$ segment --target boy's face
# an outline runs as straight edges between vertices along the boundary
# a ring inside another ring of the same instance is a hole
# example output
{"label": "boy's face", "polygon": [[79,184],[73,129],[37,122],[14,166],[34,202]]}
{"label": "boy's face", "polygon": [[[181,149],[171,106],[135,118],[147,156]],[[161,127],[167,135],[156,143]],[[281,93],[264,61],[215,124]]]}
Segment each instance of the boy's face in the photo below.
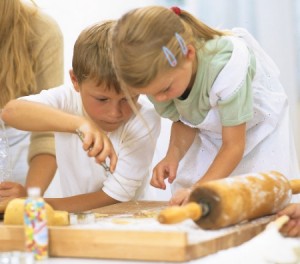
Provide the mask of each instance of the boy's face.
{"label": "boy's face", "polygon": [[[77,91],[80,92],[84,108],[89,117],[102,129],[107,132],[110,132],[115,130],[130,119],[133,113],[133,112],[124,94],[122,93],[119,94],[112,90],[106,89],[106,86],[101,85],[97,86],[95,81],[91,80],[86,80],[79,85],[77,81],[74,82],[71,76],[71,78],[74,86]],[[136,101],[137,97],[133,100]]]}

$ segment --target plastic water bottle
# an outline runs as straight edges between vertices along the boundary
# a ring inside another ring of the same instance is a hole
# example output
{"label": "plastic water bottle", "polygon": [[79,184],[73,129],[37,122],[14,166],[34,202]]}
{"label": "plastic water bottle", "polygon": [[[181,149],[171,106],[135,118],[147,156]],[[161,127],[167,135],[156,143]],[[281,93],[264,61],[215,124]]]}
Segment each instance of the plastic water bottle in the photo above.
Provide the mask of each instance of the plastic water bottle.
{"label": "plastic water bottle", "polygon": [[33,252],[36,260],[40,260],[44,259],[48,257],[48,232],[47,221],[46,216],[45,203],[44,199],[40,195],[40,188],[34,187],[30,187],[32,188],[28,188],[28,197],[25,201],[24,210],[25,239],[26,251]]}
{"label": "plastic water bottle", "polygon": [[[4,123],[0,117],[0,183],[9,179],[10,177],[11,179],[11,168],[9,152],[9,145],[6,133],[6,129]],[[0,112],[1,114],[1,110]]]}

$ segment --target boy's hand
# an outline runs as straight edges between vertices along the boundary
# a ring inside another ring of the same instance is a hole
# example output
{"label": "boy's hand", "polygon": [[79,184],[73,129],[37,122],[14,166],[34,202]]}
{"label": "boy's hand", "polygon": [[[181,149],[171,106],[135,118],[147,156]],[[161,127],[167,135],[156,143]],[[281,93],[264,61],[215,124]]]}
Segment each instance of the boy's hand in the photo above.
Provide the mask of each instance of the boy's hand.
{"label": "boy's hand", "polygon": [[166,157],[158,163],[153,170],[153,174],[151,179],[150,184],[154,187],[166,190],[166,185],[164,181],[164,180],[168,178],[168,183],[172,183],[176,177],[177,170],[179,162],[170,160]]}
{"label": "boy's hand", "polygon": [[290,217],[290,219],[280,230],[281,233],[286,236],[292,237],[296,237],[300,236],[300,204],[289,204],[289,205],[279,212],[278,211],[278,216],[286,215]]}
{"label": "boy's hand", "polygon": [[110,140],[106,134],[95,125],[89,122],[87,122],[79,127],[79,131],[83,134],[82,138],[83,145],[83,149],[87,152],[89,157],[94,157],[97,163],[101,164],[101,163],[105,162],[108,156],[110,160],[110,170],[112,173],[115,169],[117,161],[117,156]]}
{"label": "boy's hand", "polygon": [[6,181],[7,182],[1,182],[0,185],[0,201],[9,200],[19,197],[26,197],[27,195],[27,193],[25,187],[20,184],[19,183]]}

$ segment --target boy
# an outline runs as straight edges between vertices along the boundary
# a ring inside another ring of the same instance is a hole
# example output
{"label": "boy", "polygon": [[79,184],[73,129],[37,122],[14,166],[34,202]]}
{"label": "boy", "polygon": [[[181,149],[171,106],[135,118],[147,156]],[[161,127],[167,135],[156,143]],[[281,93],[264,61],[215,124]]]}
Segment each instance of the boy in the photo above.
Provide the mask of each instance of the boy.
{"label": "boy", "polygon": [[[134,115],[130,106],[121,90],[112,67],[109,51],[109,32],[114,22],[108,21],[87,28],[79,36],[74,47],[72,67],[70,71],[70,76],[74,87],[62,86],[42,92],[37,95],[23,97],[19,100],[13,100],[6,105],[2,114],[2,118],[7,124],[22,130],[43,131],[55,131],[56,155],[61,184],[63,198],[49,198],[45,200],[57,210],[66,210],[70,212],[79,212],[123,201],[147,198],[147,189],[149,172],[160,127],[159,117],[154,110],[138,103],[138,97],[132,98],[139,110],[139,116]],[[98,164],[104,162],[108,156],[110,161],[110,169],[114,174],[107,177],[105,169]],[[83,144],[77,134],[76,130],[82,133]],[[116,169],[117,155],[118,157],[118,165]],[[87,154],[82,150],[82,144]],[[146,126],[143,120],[147,120]],[[94,163],[93,156],[97,163]]]}

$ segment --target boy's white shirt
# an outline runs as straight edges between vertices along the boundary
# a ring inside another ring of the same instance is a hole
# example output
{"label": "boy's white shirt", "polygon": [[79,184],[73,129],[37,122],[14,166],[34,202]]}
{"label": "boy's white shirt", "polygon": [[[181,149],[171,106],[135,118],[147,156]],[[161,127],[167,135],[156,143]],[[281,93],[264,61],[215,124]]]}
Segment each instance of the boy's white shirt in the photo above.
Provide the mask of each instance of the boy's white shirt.
{"label": "boy's white shirt", "polygon": [[[150,173],[151,164],[156,144],[160,131],[160,118],[151,105],[145,99],[139,98],[141,104],[140,113],[142,120],[139,116],[133,115],[127,123],[122,125],[116,130],[108,134],[118,156],[118,163],[113,177],[106,177],[105,170],[92,158],[88,157],[86,152],[82,149],[82,143],[77,135],[68,133],[55,132],[56,156],[60,178],[62,193],[64,197],[98,191],[102,189],[109,196],[119,201],[128,201],[134,199],[151,199],[151,193],[149,189]],[[72,114],[76,115],[83,116],[84,112],[80,94],[71,86],[64,85],[52,89],[43,91],[39,94],[19,98],[21,99],[46,104]]]}

